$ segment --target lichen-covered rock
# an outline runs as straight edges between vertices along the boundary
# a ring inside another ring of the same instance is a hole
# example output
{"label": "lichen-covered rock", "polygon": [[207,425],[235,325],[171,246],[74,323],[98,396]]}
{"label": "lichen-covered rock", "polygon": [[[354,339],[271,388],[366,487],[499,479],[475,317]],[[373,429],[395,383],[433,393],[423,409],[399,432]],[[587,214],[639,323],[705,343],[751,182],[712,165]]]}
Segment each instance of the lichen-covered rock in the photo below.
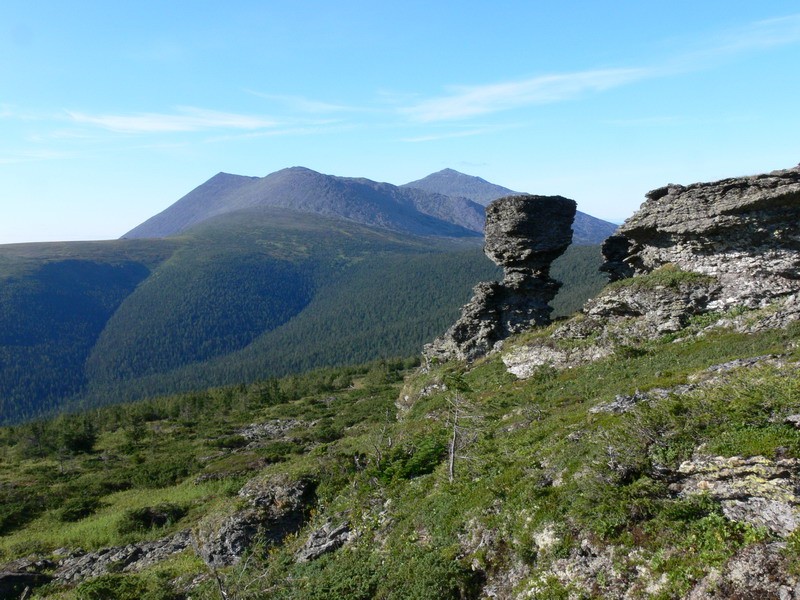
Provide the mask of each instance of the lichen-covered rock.
{"label": "lichen-covered rock", "polygon": [[729,560],[722,570],[710,573],[699,582],[686,597],[686,600],[728,600],[732,599],[785,600],[795,600],[800,598],[800,582],[796,576],[792,575],[789,569],[785,542],[773,542],[745,547]]}
{"label": "lichen-covered rock", "polygon": [[606,263],[600,267],[614,283],[586,303],[580,315],[555,329],[550,338],[510,349],[503,359],[512,374],[526,378],[544,364],[561,370],[613,354],[619,346],[634,347],[665,334],[677,334],[691,324],[694,317],[716,311],[719,315],[716,326],[727,326],[741,332],[754,332],[769,328],[781,328],[800,317],[800,167],[766,174],[684,186],[670,185],[647,193],[647,202],[602,245]]}
{"label": "lichen-covered rock", "polygon": [[494,201],[486,208],[485,251],[490,259],[504,268],[503,282],[482,283],[475,287],[471,301],[463,307],[461,318],[443,335],[425,347],[424,353],[427,359],[446,360],[453,359],[471,361],[487,353],[508,336],[532,327],[549,323],[552,310],[549,304],[558,291],[561,284],[549,277],[550,264],[567,249],[572,237],[572,225],[576,208],[574,201],[558,196],[511,196]]}
{"label": "lichen-covered rock", "polygon": [[731,520],[765,528],[782,537],[790,535],[800,525],[800,498],[797,494],[800,483],[800,461],[796,459],[783,459],[775,461],[759,456],[749,458],[698,456],[681,464],[676,475],[681,479],[670,487],[682,496],[706,494],[720,502],[724,514]]}
{"label": "lichen-covered rock", "polygon": [[266,478],[257,477],[246,483],[239,492],[239,497],[247,503],[246,507],[226,515],[208,516],[198,527],[196,533],[199,554],[209,566],[218,567],[236,564],[257,538],[268,544],[278,543],[291,533],[298,531],[307,519],[313,497],[314,483],[307,478],[293,479],[286,476],[275,476]]}
{"label": "lichen-covered rock", "polygon": [[509,372],[521,379],[526,379],[532,376],[542,367],[550,367],[560,370],[574,367],[609,356],[612,352],[611,347],[590,344],[585,346],[569,346],[561,348],[555,345],[541,344],[531,344],[518,347],[503,355],[502,360]]}
{"label": "lichen-covered rock", "polygon": [[295,555],[297,562],[308,562],[316,559],[327,553],[335,551],[347,542],[351,536],[351,532],[349,523],[345,523],[335,526],[329,521],[317,529],[313,530],[304,545]]}

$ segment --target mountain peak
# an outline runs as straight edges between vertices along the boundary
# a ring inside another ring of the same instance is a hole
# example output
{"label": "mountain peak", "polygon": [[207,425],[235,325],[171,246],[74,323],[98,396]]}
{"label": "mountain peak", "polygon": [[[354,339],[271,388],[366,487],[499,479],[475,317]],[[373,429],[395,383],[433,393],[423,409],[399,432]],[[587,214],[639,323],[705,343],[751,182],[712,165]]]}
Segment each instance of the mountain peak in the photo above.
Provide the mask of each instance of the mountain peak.
{"label": "mountain peak", "polygon": [[447,167],[422,179],[405,184],[401,187],[407,187],[421,189],[430,193],[437,193],[450,196],[462,196],[485,206],[497,198],[512,195],[518,195],[522,192],[517,192],[505,187],[493,184],[479,177],[468,175]]}
{"label": "mountain peak", "polygon": [[[491,183],[479,177],[464,174],[450,168],[446,168],[422,179],[405,184],[401,187],[415,188],[430,193],[436,193],[448,196],[465,198],[485,206],[497,199],[508,196],[524,195],[523,193]],[[615,231],[616,225],[577,211],[573,225],[574,237],[574,244],[596,244],[601,242]]]}

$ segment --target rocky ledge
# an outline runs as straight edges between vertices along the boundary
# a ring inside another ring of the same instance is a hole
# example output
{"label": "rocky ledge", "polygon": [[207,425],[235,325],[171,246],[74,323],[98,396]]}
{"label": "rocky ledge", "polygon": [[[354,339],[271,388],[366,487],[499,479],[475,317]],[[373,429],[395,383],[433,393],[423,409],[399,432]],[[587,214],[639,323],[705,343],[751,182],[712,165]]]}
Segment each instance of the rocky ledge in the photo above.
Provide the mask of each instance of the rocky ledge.
{"label": "rocky ledge", "polygon": [[678,335],[702,315],[711,323],[744,331],[784,327],[800,315],[800,166],[792,169],[687,186],[669,185],[649,192],[641,208],[602,245],[605,262],[600,268],[610,276],[612,284],[585,305],[580,314],[540,339],[507,352],[503,359],[510,372],[524,379],[541,367],[569,368],[612,355],[619,346],[633,347],[666,334]]}
{"label": "rocky ledge", "polygon": [[551,263],[564,252],[572,241],[572,224],[576,210],[576,202],[560,196],[541,196],[524,195],[504,197],[493,202],[486,209],[485,254],[505,270],[502,282],[481,283],[475,287],[472,300],[463,307],[461,317],[448,331],[423,349],[426,359],[444,361],[452,359],[471,361],[491,351],[497,343],[511,335],[532,327],[549,323],[552,310],[548,303],[555,297],[561,284],[548,276]]}
{"label": "rocky ledge", "polygon": [[709,305],[710,310],[740,305],[752,308],[761,307],[778,297],[796,293],[800,277],[800,237],[796,226],[800,217],[800,165],[795,168],[747,177],[732,178],[710,183],[698,183],[686,186],[672,184],[650,191],[640,209],[619,228],[615,235],[604,243],[606,262],[603,268],[613,280],[648,273],[666,264],[674,264],[683,270],[713,276],[719,283],[720,291]]}

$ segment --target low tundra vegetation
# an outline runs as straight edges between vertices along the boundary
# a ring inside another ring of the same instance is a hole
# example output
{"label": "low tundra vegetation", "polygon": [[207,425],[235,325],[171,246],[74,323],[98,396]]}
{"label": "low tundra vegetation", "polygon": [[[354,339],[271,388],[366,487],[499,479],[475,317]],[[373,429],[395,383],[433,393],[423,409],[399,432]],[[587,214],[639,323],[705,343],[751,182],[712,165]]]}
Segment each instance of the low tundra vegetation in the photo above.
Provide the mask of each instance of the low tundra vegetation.
{"label": "low tundra vegetation", "polygon": [[[384,360],[357,368],[333,369],[256,384],[155,399],[0,430],[0,555],[3,561],[80,546],[85,550],[155,539],[196,526],[205,515],[235,510],[242,503],[236,493],[249,478],[281,473],[314,477],[316,498],[305,527],[278,546],[256,542],[237,565],[211,570],[189,550],[141,573],[110,573],[70,588],[51,584],[34,591],[35,598],[187,598],[231,598],[478,599],[484,586],[493,585],[533,598],[566,598],[580,588],[558,576],[559,568],[590,547],[609,559],[632,586],[651,584],[651,597],[678,598],[743,547],[775,538],[768,530],[729,520],[710,495],[680,496],[670,489],[671,474],[698,453],[723,456],[800,458],[800,432],[784,418],[800,412],[800,382],[796,368],[800,325],[785,329],[746,335],[719,328],[676,341],[668,337],[638,345],[629,352],[563,371],[544,369],[525,381],[508,375],[498,355],[470,365],[435,365],[422,374],[414,360]],[[348,523],[352,536],[341,548],[305,563],[294,558],[312,532],[327,522]],[[710,367],[738,359],[771,355],[779,358],[721,372],[708,384],[679,391]],[[676,391],[638,403],[626,412],[591,412],[592,407],[658,388]],[[69,445],[54,432],[56,427],[91,436],[91,440]],[[611,575],[595,575],[595,597],[611,588]],[[255,424],[271,424],[271,433],[257,436]]]}

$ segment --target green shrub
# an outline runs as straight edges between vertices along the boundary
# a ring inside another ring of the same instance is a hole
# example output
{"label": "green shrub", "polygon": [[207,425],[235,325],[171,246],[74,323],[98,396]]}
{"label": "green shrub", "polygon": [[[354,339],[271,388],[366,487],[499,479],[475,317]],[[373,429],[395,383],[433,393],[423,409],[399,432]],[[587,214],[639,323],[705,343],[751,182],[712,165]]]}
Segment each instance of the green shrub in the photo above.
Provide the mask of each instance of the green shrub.
{"label": "green shrub", "polygon": [[185,507],[179,505],[168,503],[165,503],[154,506],[128,510],[124,513],[117,526],[118,532],[123,535],[130,533],[144,532],[174,524],[186,515],[187,511]]}
{"label": "green shrub", "polygon": [[76,587],[75,592],[78,600],[177,600],[180,596],[173,589],[166,577],[162,576],[154,576],[148,577],[132,574],[106,574],[88,581],[83,582]]}
{"label": "green shrub", "polygon": [[101,504],[99,500],[95,497],[89,496],[77,496],[66,501],[62,507],[58,510],[57,515],[60,521],[65,522],[73,522],[84,518],[94,513],[100,508]]}
{"label": "green shrub", "polygon": [[385,483],[394,479],[409,479],[431,473],[442,460],[446,453],[446,443],[439,437],[423,437],[406,444],[400,445],[392,449],[377,468],[375,475]]}
{"label": "green shrub", "polygon": [[246,438],[238,434],[234,434],[215,439],[209,442],[209,444],[215,447],[225,449],[234,449],[246,446],[249,442]]}

